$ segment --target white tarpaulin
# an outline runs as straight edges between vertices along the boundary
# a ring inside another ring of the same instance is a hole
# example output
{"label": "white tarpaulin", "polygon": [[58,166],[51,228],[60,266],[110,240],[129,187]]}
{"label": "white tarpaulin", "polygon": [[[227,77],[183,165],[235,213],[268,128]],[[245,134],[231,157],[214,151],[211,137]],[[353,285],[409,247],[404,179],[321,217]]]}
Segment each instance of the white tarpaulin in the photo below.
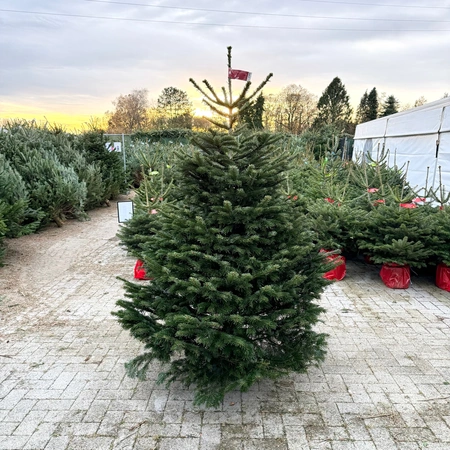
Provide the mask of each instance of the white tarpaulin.
{"label": "white tarpaulin", "polygon": [[353,157],[356,160],[369,157],[376,160],[383,150],[389,153],[389,166],[408,167],[407,178],[410,185],[418,190],[427,186],[435,189],[439,187],[441,173],[442,183],[448,193],[450,189],[450,98],[446,98],[395,114],[358,125],[355,134]]}

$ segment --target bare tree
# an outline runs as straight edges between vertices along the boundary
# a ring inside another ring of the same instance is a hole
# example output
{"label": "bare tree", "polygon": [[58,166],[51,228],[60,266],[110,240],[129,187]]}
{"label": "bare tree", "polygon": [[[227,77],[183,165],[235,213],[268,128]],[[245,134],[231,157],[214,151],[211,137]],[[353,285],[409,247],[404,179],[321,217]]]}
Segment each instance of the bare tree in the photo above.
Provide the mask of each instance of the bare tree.
{"label": "bare tree", "polygon": [[399,106],[399,112],[408,110],[416,107],[421,106],[427,103],[426,97],[422,96],[415,100],[414,104],[408,103],[400,103]]}
{"label": "bare tree", "polygon": [[108,132],[113,133],[130,133],[148,128],[149,124],[148,110],[149,104],[147,97],[148,93],[147,89],[142,89],[138,90],[133,90],[130,94],[124,95],[120,95],[113,103],[116,109],[112,112],[107,111],[108,121]]}
{"label": "bare tree", "polygon": [[427,99],[423,96],[420,97],[415,101],[414,106],[415,107],[421,106],[427,103]]}
{"label": "bare tree", "polygon": [[274,130],[275,131],[286,132],[294,134],[299,134],[310,128],[317,113],[317,97],[299,85],[292,84],[285,87],[278,95],[268,95],[265,110],[265,128]]}

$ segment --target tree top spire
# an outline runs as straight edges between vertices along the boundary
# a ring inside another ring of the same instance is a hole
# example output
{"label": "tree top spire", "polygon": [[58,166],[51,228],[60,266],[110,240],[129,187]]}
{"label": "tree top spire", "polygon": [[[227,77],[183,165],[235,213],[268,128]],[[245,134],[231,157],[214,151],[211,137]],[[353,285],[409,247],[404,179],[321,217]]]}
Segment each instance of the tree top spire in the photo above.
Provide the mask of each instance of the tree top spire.
{"label": "tree top spire", "polygon": [[[269,81],[274,73],[269,73],[264,80],[252,93],[248,95],[251,85],[251,81],[247,81],[243,88],[234,101],[233,99],[232,84],[232,80],[228,75],[228,91],[222,86],[223,99],[221,99],[207,79],[203,80],[206,89],[198,84],[191,77],[189,80],[198,91],[204,96],[203,101],[209,108],[224,120],[223,122],[208,118],[206,118],[208,121],[221,128],[226,130],[231,133],[238,120],[239,115],[239,111],[246,108],[251,100],[258,94]],[[232,47],[228,45],[227,50],[227,68],[231,70],[231,61],[232,57],[231,53]]]}

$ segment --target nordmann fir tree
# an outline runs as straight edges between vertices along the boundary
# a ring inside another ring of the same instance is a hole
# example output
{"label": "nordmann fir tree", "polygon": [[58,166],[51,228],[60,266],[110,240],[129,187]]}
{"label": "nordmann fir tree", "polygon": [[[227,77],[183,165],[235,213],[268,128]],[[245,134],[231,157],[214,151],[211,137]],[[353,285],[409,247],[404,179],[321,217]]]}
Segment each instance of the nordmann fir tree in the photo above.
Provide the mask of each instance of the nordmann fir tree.
{"label": "nordmann fir tree", "polygon": [[[294,371],[304,372],[311,363],[321,361],[325,355],[326,336],[313,330],[323,309],[314,303],[328,282],[322,276],[328,268],[313,241],[312,233],[305,228],[306,221],[301,209],[281,192],[288,166],[288,158],[277,146],[277,137],[267,133],[233,134],[233,112],[228,116],[229,134],[214,132],[194,136],[195,152],[179,152],[171,195],[173,201],[163,205],[156,216],[158,223],[149,237],[142,254],[147,272],[155,279],[148,284],[125,283],[127,299],[118,301],[119,311],[114,312],[123,327],[144,344],[146,351],[126,364],[128,375],[144,377],[153,359],[165,363],[166,370],[159,375],[158,381],[169,383],[176,380],[196,388],[194,403],[198,405],[218,406],[227,392],[234,390],[246,391],[254,383],[266,378],[275,379]],[[231,94],[220,104],[232,111]]]}

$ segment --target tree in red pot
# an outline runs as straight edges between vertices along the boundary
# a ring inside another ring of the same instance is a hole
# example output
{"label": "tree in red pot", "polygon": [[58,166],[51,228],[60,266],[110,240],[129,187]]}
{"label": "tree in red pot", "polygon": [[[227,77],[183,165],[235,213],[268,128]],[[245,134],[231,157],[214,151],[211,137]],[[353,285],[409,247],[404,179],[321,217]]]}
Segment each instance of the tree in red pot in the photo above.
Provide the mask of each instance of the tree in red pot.
{"label": "tree in red pot", "polygon": [[429,257],[433,255],[434,249],[440,240],[436,233],[435,227],[428,217],[430,212],[428,207],[404,208],[397,203],[392,202],[388,204],[380,204],[373,208],[364,218],[362,226],[357,235],[358,247],[365,253],[370,255],[373,262],[377,264],[383,264],[384,267],[380,275],[387,286],[393,288],[405,288],[409,287],[410,278],[409,273],[411,266],[418,268],[426,266]]}
{"label": "tree in red pot", "polygon": [[435,246],[435,254],[437,259],[436,278],[436,285],[442,289],[450,292],[450,207],[441,205],[441,208],[436,208],[436,212],[432,217],[432,219],[435,224],[436,233],[440,240],[440,244]]}

